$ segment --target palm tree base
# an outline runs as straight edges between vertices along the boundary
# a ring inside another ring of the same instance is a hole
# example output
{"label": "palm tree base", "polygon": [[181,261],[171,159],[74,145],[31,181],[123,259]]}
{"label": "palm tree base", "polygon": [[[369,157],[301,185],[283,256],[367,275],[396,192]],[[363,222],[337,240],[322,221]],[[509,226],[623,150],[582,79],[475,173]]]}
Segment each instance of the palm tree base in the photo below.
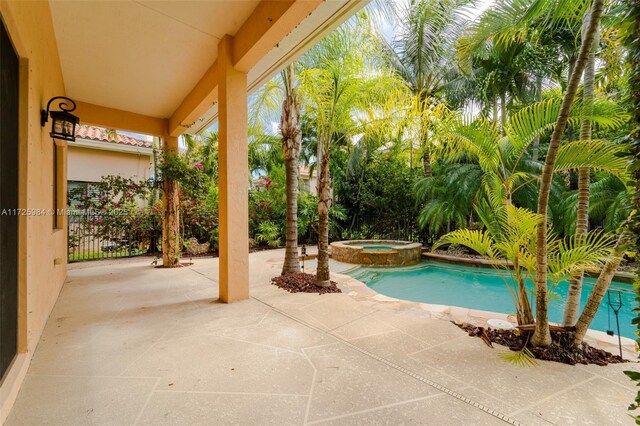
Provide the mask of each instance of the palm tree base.
{"label": "palm tree base", "polygon": [[547,333],[542,334],[538,334],[538,331],[534,332],[534,333],[531,339],[531,343],[536,347],[544,347],[549,346],[552,342],[551,335],[547,328]]}
{"label": "palm tree base", "polygon": [[329,280],[326,280],[322,281],[316,281],[316,285],[319,287],[329,287],[331,285],[331,281]]}

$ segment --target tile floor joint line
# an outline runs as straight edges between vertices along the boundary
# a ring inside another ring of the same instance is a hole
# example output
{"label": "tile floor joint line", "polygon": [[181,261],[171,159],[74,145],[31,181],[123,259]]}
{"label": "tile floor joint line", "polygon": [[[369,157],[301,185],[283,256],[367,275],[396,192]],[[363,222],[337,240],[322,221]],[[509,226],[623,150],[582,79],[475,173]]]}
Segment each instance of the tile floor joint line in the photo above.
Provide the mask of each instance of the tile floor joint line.
{"label": "tile floor joint line", "polygon": [[307,327],[323,333],[337,340],[347,346],[394,369],[403,373],[465,403],[511,425],[521,425],[520,422],[481,404],[475,402],[459,393],[447,388],[420,375],[396,364],[386,359],[361,348],[344,339],[338,335],[330,331],[323,330],[293,316],[254,296],[249,296],[253,299],[269,307],[276,312],[293,320]]}
{"label": "tile floor joint line", "polygon": [[305,415],[303,421],[303,425],[307,425],[313,396],[313,391],[314,391],[317,378],[317,369],[309,357],[304,348],[302,348],[301,351],[309,363],[313,370],[313,374],[307,402],[305,411]]}
{"label": "tile floor joint line", "polygon": [[137,416],[133,423],[132,423],[134,426],[137,425],[143,416],[144,412],[149,404],[150,401],[155,391],[157,390],[158,386],[162,379],[161,378],[157,378],[156,382],[152,389],[149,391],[149,395],[148,395]]}
{"label": "tile floor joint line", "polygon": [[559,391],[526,406],[512,412],[511,415],[516,415],[527,410],[533,409],[538,405],[547,401],[551,400],[560,395],[572,390],[576,389],[585,384],[597,378],[596,374],[586,379],[572,385],[564,388]]}
{"label": "tile floor joint line", "polygon": [[336,330],[341,328],[352,324],[369,316],[370,316],[378,310],[367,313],[362,313],[362,316],[335,327],[328,330],[329,333],[333,333]]}
{"label": "tile floor joint line", "polygon": [[396,407],[417,402],[423,401],[429,399],[439,398],[447,396],[444,394],[434,394],[430,395],[396,402],[357,411],[341,415],[320,419],[309,422],[308,425],[313,425],[325,423],[341,419],[345,419],[349,417],[358,416],[356,415],[366,414],[389,408]]}

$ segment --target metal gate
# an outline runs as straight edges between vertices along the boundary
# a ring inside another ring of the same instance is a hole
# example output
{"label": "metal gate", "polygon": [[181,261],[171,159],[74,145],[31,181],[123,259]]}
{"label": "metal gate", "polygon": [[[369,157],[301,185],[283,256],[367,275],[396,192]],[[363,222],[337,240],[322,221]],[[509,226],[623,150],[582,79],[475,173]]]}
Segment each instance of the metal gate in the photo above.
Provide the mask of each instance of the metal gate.
{"label": "metal gate", "polygon": [[70,210],[68,216],[68,261],[72,262],[101,259],[137,256],[156,252],[158,234],[145,241],[135,241],[130,232],[111,233],[105,236],[100,227],[101,215],[95,211]]}

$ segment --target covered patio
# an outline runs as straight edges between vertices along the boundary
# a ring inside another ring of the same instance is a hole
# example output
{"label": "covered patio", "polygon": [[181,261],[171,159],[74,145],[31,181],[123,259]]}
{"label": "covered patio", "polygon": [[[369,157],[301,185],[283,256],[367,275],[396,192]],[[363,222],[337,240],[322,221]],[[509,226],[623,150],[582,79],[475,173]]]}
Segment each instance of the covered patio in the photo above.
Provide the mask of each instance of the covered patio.
{"label": "covered patio", "polygon": [[[7,425],[38,424],[439,424],[629,424],[626,407],[636,394],[633,384],[621,373],[624,369],[638,369],[637,364],[574,366],[545,362],[536,367],[519,367],[504,362],[478,338],[472,338],[448,321],[427,318],[418,305],[359,299],[349,288],[347,277],[336,275],[344,294],[291,294],[269,284],[270,278],[279,274],[284,250],[269,250],[249,255],[251,299],[228,305],[215,302],[212,294],[218,281],[219,259],[194,259],[194,266],[165,270],[155,268],[144,258],[70,265],[68,278],[44,331],[23,386],[8,419]],[[340,271],[351,266],[335,263],[332,270]]]}
{"label": "covered patio", "polygon": [[[367,3],[351,0],[325,2],[318,0],[183,1],[4,1],[0,2],[3,110],[2,149],[3,194],[3,209],[39,213],[0,218],[2,256],[0,296],[3,328],[0,362],[0,423],[6,418],[14,402],[50,314],[67,275],[67,219],[62,212],[67,206],[67,142],[50,137],[51,122],[41,122],[41,113],[53,99],[66,96],[78,106],[73,112],[85,124],[159,137],[166,158],[178,155],[180,134],[193,134],[217,122],[219,134],[219,264],[203,263],[200,267],[217,278],[203,290],[202,297],[227,303],[249,298],[247,197],[248,185],[247,148],[247,102],[249,94]],[[182,245],[178,238],[180,189],[172,178],[163,179],[163,265],[178,266]],[[162,305],[162,296],[154,291],[129,300],[131,310],[144,300]],[[164,269],[151,279],[167,282],[176,276]],[[91,310],[84,299],[76,299],[74,308]],[[174,300],[176,312],[185,300]],[[111,297],[115,287],[102,288]],[[123,326],[118,334],[127,335],[128,329]],[[142,283],[146,278],[141,275],[135,280]],[[61,108],[54,102],[52,111]]]}

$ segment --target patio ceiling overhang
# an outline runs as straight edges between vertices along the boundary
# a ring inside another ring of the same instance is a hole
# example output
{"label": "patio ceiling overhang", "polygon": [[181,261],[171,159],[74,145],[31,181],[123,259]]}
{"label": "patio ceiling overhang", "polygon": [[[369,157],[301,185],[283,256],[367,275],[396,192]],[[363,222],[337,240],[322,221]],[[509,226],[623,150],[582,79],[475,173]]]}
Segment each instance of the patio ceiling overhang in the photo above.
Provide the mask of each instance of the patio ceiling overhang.
{"label": "patio ceiling overhang", "polygon": [[207,127],[217,117],[218,83],[218,45],[225,35],[233,36],[232,47],[233,68],[246,73],[249,91],[256,89],[288,63],[294,60],[324,35],[336,27],[367,3],[355,0],[333,1],[312,0],[238,1],[151,1],[145,0],[80,2],[61,0],[50,0],[51,9],[64,79],[66,94],[78,102],[77,114],[84,123],[160,136],[195,133]]}

